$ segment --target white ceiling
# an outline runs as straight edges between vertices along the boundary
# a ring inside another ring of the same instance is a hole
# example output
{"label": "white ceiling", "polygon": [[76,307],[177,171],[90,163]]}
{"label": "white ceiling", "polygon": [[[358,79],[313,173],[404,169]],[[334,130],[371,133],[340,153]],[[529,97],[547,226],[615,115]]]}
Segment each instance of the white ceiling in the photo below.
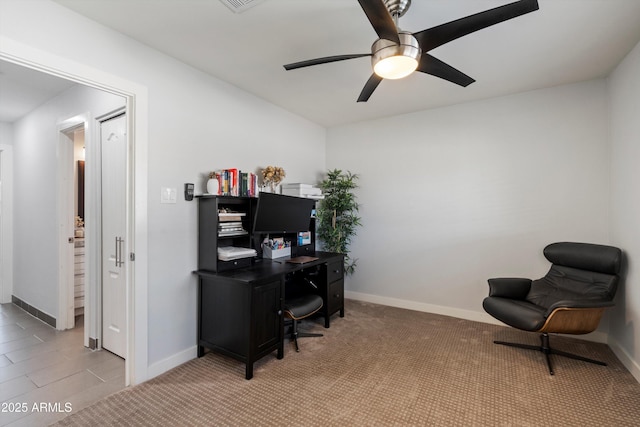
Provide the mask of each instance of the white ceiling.
{"label": "white ceiling", "polygon": [[[477,80],[466,89],[426,74],[416,73],[400,81],[383,81],[367,103],[355,103],[360,91],[371,74],[370,58],[366,57],[289,71],[284,71],[283,64],[325,56],[354,53],[368,53],[376,35],[356,0],[265,0],[238,15],[217,0],[55,0],[60,4],[208,73],[284,108],[325,126],[331,126],[575,82],[606,76],[640,40],[640,0],[539,0],[540,10],[471,34],[429,52]],[[413,0],[411,8],[398,24],[402,29],[414,32],[511,2],[507,0]]]}
{"label": "white ceiling", "polygon": [[75,84],[69,81],[7,62],[0,61],[0,122],[12,123],[44,103]]}

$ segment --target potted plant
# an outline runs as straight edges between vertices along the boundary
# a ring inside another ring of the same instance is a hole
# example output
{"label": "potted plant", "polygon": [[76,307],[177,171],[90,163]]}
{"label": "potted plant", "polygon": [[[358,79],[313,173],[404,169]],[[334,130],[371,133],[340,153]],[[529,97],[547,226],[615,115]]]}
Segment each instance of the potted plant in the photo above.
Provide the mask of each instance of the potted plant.
{"label": "potted plant", "polygon": [[317,230],[318,239],[322,241],[323,249],[330,252],[345,254],[345,274],[353,274],[357,260],[352,260],[349,256],[349,247],[351,240],[356,234],[356,228],[361,225],[360,218],[357,214],[359,209],[353,190],[358,187],[356,183],[358,176],[348,171],[344,173],[340,170],[336,169],[327,172],[327,177],[319,184],[325,197],[320,203],[316,213],[318,225]]}

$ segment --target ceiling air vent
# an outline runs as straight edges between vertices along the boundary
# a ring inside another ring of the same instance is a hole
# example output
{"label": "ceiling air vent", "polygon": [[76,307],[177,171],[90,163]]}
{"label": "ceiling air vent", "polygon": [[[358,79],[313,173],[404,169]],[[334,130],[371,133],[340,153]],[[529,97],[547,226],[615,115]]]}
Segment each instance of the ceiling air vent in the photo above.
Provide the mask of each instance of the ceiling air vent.
{"label": "ceiling air vent", "polygon": [[254,6],[262,2],[264,0],[220,0],[223,4],[236,13],[241,13]]}

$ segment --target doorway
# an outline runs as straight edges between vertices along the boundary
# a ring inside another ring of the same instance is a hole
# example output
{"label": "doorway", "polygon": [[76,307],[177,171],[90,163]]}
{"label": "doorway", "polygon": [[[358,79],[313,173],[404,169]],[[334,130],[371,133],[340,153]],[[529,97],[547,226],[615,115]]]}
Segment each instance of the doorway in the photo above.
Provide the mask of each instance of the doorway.
{"label": "doorway", "polygon": [[[59,237],[60,244],[59,303],[58,315],[56,327],[61,330],[74,328],[80,321],[85,328],[85,334],[84,345],[89,347],[89,325],[83,322],[90,317],[85,317],[86,261],[84,197],[85,181],[84,177],[85,155],[85,135],[89,125],[88,120],[89,113],[65,121],[60,132],[60,140],[58,149],[59,177],[58,181],[59,189],[58,195],[60,228]],[[91,313],[91,307],[87,307],[87,314]]]}
{"label": "doorway", "polygon": [[[127,110],[127,128],[130,144],[128,148],[127,178],[126,233],[128,239],[127,250],[132,257],[135,250],[135,262],[131,262],[127,271],[128,280],[127,291],[127,359],[125,365],[127,385],[141,383],[149,378],[148,357],[148,263],[147,217],[148,181],[147,176],[149,105],[148,87],[86,64],[70,61],[66,58],[49,52],[28,48],[24,45],[7,39],[3,41],[0,51],[0,59],[21,66],[43,73],[66,79],[116,95],[124,97]],[[88,294],[85,298],[85,305],[92,303]],[[91,159],[87,152],[89,163]]]}

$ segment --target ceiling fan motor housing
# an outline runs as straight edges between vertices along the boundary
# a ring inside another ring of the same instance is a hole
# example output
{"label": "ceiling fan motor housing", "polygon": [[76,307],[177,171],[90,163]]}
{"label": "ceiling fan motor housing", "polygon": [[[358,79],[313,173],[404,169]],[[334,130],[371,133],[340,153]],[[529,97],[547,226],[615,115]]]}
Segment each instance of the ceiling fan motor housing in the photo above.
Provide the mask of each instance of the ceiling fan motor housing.
{"label": "ceiling fan motor housing", "polygon": [[[401,30],[398,34],[400,41],[399,45],[391,41],[384,39],[379,39],[374,42],[371,49],[372,53],[372,65],[375,72],[383,78],[394,79],[405,77],[416,69],[421,55],[421,50],[418,41],[411,33]],[[392,59],[398,61],[406,62],[408,67],[413,66],[413,68],[399,74],[389,75],[385,75],[383,70],[385,62],[389,62]]]}
{"label": "ceiling fan motor housing", "polygon": [[409,8],[411,4],[411,0],[384,0],[384,3],[391,16],[395,16],[400,17],[404,15]]}

